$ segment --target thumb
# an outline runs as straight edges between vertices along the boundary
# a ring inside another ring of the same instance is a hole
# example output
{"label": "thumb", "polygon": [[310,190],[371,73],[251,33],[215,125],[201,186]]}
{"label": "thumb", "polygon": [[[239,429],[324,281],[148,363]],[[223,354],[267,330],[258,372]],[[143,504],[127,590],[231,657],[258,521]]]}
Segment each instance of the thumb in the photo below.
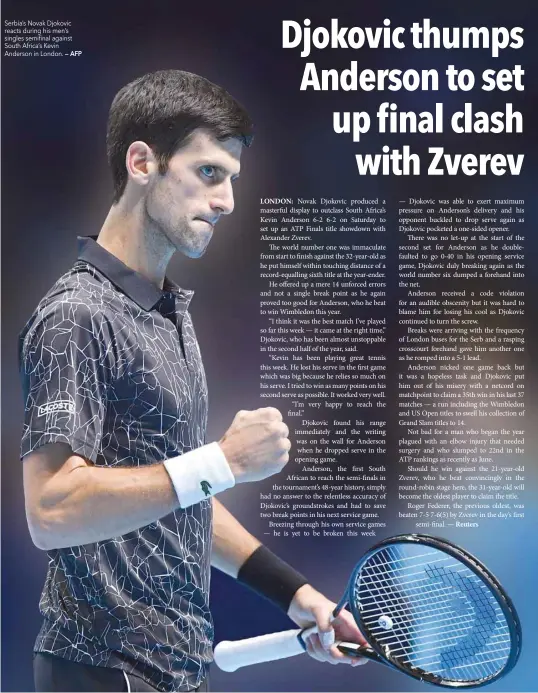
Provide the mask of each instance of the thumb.
{"label": "thumb", "polygon": [[335,642],[335,632],[331,624],[333,618],[332,611],[320,607],[313,611],[316,621],[319,637],[322,645],[324,649],[328,650]]}

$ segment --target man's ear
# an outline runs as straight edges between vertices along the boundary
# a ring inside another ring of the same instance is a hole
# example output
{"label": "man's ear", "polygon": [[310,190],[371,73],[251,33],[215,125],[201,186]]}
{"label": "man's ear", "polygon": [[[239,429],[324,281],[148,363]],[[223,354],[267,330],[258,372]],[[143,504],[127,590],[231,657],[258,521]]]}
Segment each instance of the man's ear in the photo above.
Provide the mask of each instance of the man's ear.
{"label": "man's ear", "polygon": [[126,168],[129,180],[133,181],[136,185],[143,186],[148,185],[151,179],[158,171],[158,163],[151,147],[142,141],[134,141],[129,147],[126,154]]}

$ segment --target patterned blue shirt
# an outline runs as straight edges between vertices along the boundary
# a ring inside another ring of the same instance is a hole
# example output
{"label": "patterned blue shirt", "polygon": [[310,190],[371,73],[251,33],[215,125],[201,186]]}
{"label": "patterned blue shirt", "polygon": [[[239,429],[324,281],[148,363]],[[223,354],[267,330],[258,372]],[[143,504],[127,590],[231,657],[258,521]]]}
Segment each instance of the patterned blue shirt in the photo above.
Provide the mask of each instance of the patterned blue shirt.
{"label": "patterned blue shirt", "polygon": [[[43,445],[62,441],[97,466],[115,467],[151,465],[204,445],[207,419],[207,388],[202,362],[188,307],[193,292],[181,289],[166,277],[163,291],[96,243],[93,237],[79,238],[79,256],[73,267],[58,280],[41,301],[19,336],[19,364],[25,404],[25,416],[20,458]],[[48,551],[49,566],[39,606],[45,620],[33,649],[83,663],[118,668],[137,674],[161,691],[186,691],[198,687],[205,678],[212,655],[213,628],[208,604],[209,592],[212,508],[210,499],[175,512],[133,532],[94,543]]]}

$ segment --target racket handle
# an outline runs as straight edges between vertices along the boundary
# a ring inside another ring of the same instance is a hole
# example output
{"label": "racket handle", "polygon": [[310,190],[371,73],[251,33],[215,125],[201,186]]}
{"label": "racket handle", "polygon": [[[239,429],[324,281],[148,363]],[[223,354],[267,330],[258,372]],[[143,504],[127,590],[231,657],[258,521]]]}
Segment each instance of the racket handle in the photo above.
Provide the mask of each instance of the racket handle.
{"label": "racket handle", "polygon": [[304,653],[305,649],[300,636],[306,637],[317,630],[315,626],[307,629],[294,629],[236,641],[221,641],[214,650],[214,660],[218,667],[224,671],[232,672],[242,667],[254,664],[286,658]]}

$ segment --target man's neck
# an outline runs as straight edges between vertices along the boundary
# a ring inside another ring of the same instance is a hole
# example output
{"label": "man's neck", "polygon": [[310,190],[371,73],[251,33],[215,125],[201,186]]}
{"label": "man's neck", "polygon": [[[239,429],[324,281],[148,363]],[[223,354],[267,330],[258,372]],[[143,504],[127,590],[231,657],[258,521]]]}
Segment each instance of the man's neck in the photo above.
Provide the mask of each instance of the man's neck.
{"label": "man's neck", "polygon": [[130,268],[144,276],[162,290],[167,266],[174,252],[168,241],[152,231],[144,222],[144,215],[141,203],[128,208],[120,203],[112,206],[98,235],[97,243],[103,247]]}

